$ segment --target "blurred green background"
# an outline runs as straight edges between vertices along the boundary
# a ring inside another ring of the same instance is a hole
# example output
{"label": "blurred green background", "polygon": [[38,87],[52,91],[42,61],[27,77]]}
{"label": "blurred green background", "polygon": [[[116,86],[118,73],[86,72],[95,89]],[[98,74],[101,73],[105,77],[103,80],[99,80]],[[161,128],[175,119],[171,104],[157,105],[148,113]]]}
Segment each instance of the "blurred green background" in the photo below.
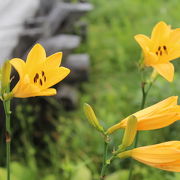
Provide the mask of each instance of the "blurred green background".
{"label": "blurred green background", "polygon": [[[106,128],[118,122],[123,118],[132,113],[139,110],[141,101],[140,76],[137,65],[141,53],[141,49],[134,39],[134,35],[139,34],[143,34],[150,35],[152,29],[157,22],[162,20],[176,28],[180,26],[180,5],[179,0],[110,0],[90,0],[94,6],[94,10],[85,17],[89,24],[88,35],[88,42],[81,45],[77,52],[89,52],[91,59],[91,64],[90,81],[81,85],[80,99],[79,106],[74,112],[67,112],[56,102],[50,98],[40,99],[38,103],[48,102],[49,105],[44,112],[40,110],[37,103],[33,106],[33,99],[31,99],[31,106],[25,98],[16,108],[13,123],[14,132],[16,132],[13,137],[12,172],[13,180],[30,180],[34,179],[51,180],[98,180],[102,161],[103,143],[101,135],[88,124],[83,112],[83,104],[86,102],[92,105],[102,125]],[[158,78],[151,90],[148,97],[146,106],[151,105],[172,95],[180,95],[180,67],[180,62],[177,60],[173,62],[175,66],[175,75],[174,82],[170,83],[161,77]],[[177,122],[170,126],[159,130],[142,132],[140,138],[139,145],[145,145],[153,144],[171,140],[179,140],[180,123]],[[162,179],[163,180],[176,180],[180,179],[180,174],[168,172],[146,166],[136,162],[133,179],[137,180],[141,179],[146,180]],[[124,160],[116,160],[112,163],[107,172],[107,180],[123,180],[127,179],[129,164],[129,159]],[[115,146],[120,145],[122,133],[121,131],[112,135],[111,150]],[[43,129],[45,123],[41,120],[42,116],[46,116],[51,125],[53,130],[49,126]],[[4,175],[5,171],[2,167],[0,170],[0,175]],[[19,133],[15,129],[21,129]],[[40,134],[43,130],[43,135]]]}

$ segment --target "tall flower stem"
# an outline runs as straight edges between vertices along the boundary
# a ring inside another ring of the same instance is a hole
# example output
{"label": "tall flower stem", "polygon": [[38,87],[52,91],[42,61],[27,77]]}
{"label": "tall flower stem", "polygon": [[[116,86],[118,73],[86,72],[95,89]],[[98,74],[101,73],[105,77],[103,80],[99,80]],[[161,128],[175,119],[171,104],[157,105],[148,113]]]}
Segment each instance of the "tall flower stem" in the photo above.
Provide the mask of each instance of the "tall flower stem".
{"label": "tall flower stem", "polygon": [[107,135],[107,139],[108,141],[106,142],[105,140],[104,149],[104,153],[103,164],[100,177],[100,180],[104,180],[105,179],[105,175],[106,171],[107,168],[114,159],[116,159],[118,154],[126,150],[124,149],[126,148],[124,148],[120,146],[119,146],[118,150],[113,152],[112,156],[109,158],[107,158],[107,153],[109,140],[108,139],[109,139]]}
{"label": "tall flower stem", "polygon": [[[140,108],[141,110],[144,109],[146,101],[147,96],[153,84],[153,81],[149,83],[148,86],[147,90],[145,89],[146,83],[144,82],[141,83],[142,97],[141,106]],[[131,180],[132,179],[132,175],[134,163],[134,160],[132,159],[131,158],[130,167],[129,173],[128,180]],[[137,132],[135,140],[134,147],[132,148],[136,148],[138,144],[139,134],[139,132]]]}
{"label": "tall flower stem", "polygon": [[108,165],[106,161],[107,161],[108,148],[109,142],[109,137],[106,135],[105,134],[104,141],[104,147],[103,158],[103,162],[100,176],[100,180],[104,180],[105,178],[106,169]]}
{"label": "tall flower stem", "polygon": [[6,123],[6,157],[7,173],[7,180],[10,180],[10,148],[11,136],[10,121],[10,113],[11,115],[10,108],[10,100],[3,100],[3,104],[5,113]]}

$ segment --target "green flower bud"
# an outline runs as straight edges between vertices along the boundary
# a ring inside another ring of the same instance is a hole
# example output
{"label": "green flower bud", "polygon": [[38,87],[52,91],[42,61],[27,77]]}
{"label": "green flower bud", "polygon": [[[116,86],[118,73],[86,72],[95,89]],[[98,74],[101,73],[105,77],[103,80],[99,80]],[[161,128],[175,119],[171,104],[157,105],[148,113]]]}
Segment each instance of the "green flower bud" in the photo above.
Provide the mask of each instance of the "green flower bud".
{"label": "green flower bud", "polygon": [[10,65],[9,61],[6,61],[3,65],[2,69],[1,78],[1,93],[4,94],[7,89],[5,88],[9,88],[10,81],[11,67],[11,63]]}
{"label": "green flower bud", "polygon": [[87,118],[90,124],[98,130],[98,131],[103,132],[104,132],[104,130],[102,126],[100,124],[97,118],[96,117],[96,116],[93,110],[90,105],[85,103],[84,106],[84,111]]}
{"label": "green flower bud", "polygon": [[121,149],[123,149],[131,145],[133,142],[136,135],[137,129],[137,118],[133,115],[131,115],[128,119],[126,129],[125,127],[125,132],[123,137],[122,144],[120,146]]}

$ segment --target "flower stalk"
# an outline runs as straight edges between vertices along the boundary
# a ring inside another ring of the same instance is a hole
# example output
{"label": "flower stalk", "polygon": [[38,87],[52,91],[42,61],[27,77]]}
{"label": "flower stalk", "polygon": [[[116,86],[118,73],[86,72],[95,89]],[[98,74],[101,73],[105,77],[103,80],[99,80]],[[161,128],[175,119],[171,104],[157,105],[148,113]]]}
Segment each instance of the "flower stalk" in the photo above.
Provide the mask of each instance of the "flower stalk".
{"label": "flower stalk", "polygon": [[10,100],[3,100],[3,104],[5,112],[6,122],[6,136],[5,134],[6,138],[5,136],[6,140],[6,157],[7,173],[7,180],[10,180],[10,154],[11,150],[10,149],[11,139],[11,135],[10,120],[10,116],[11,112],[10,109]]}
{"label": "flower stalk", "polygon": [[100,180],[104,180],[105,179],[105,175],[108,164],[107,161],[108,149],[109,141],[109,137],[106,135],[105,134],[104,141],[104,147],[103,158],[103,162],[100,176]]}
{"label": "flower stalk", "polygon": [[5,124],[6,130],[5,134],[6,144],[6,157],[7,175],[7,180],[10,180],[10,150],[11,136],[10,119],[10,113],[11,115],[10,106],[10,100],[12,97],[11,93],[10,92],[10,79],[11,69],[11,65],[8,60],[3,65],[2,69],[1,84],[1,98],[3,102],[3,104],[5,115]]}
{"label": "flower stalk", "polygon": [[[141,85],[142,97],[141,106],[140,108],[141,110],[144,109],[146,101],[147,96],[157,76],[156,77],[156,73],[154,70],[151,75],[150,81],[149,83],[142,81]],[[133,168],[134,164],[134,160],[132,159],[131,158],[130,164],[130,168],[128,178],[128,180],[131,180],[132,178]],[[135,142],[133,148],[136,148],[138,146],[139,134],[140,133],[138,130],[135,138]],[[147,91],[145,88],[147,84],[148,86]]]}

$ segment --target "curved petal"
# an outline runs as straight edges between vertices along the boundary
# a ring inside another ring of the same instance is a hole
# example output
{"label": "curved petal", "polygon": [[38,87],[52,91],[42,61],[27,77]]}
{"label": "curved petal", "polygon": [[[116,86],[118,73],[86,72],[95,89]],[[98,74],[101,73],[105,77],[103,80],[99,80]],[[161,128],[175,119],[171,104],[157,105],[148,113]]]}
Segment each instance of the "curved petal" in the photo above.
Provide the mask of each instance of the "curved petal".
{"label": "curved petal", "polygon": [[158,23],[158,25],[157,23],[153,29],[151,36],[151,40],[155,42],[161,42],[167,39],[171,31],[170,26],[169,26],[164,22],[162,21]]}
{"label": "curved petal", "polygon": [[146,118],[142,118],[142,119],[138,121],[138,124],[137,129],[140,130],[148,130],[159,129],[170,125],[176,121],[180,119],[180,113],[176,112],[172,112],[174,113],[166,113],[154,116]]}
{"label": "curved petal", "polygon": [[70,72],[71,71],[67,68],[63,67],[59,67],[55,69],[48,69],[45,71],[46,75],[46,82],[43,86],[43,90],[44,89],[48,88],[56,84],[65,78]]}
{"label": "curved petal", "polygon": [[178,29],[175,29],[171,31],[168,43],[170,44],[174,44],[178,43],[179,45],[180,41],[180,28],[176,28]]}
{"label": "curved petal", "polygon": [[30,70],[33,66],[33,68],[37,67],[37,65],[43,63],[46,58],[46,53],[43,47],[44,46],[39,45],[41,44],[36,44],[30,51],[28,54],[26,64],[29,68]]}
{"label": "curved petal", "polygon": [[169,62],[170,61],[180,57],[180,43],[175,43],[177,44],[173,44],[170,49],[170,50],[168,57]]}
{"label": "curved petal", "polygon": [[59,53],[56,53],[46,58],[45,62],[44,62],[46,67],[48,68],[59,67],[61,63],[62,56],[62,52],[57,52]]}
{"label": "curved petal", "polygon": [[174,68],[173,64],[168,62],[168,63],[161,64],[157,64],[153,65],[153,68],[155,68],[157,72],[161,75],[167,80],[170,82],[174,81],[173,80],[174,74]]}
{"label": "curved petal", "polygon": [[156,54],[146,50],[144,50],[144,55],[145,65],[148,66],[154,66],[152,65],[157,64],[158,60],[158,56]]}
{"label": "curved petal", "polygon": [[32,94],[39,92],[40,90],[39,88],[31,83],[30,84],[30,79],[28,75],[26,75],[21,79],[20,79],[13,89],[12,91],[14,95],[14,97],[24,98],[27,97],[31,97],[31,93]]}
{"label": "curved petal", "polygon": [[15,68],[18,73],[20,77],[21,79],[24,73],[26,64],[25,63],[22,59],[16,58],[10,60],[10,64]]}
{"label": "curved petal", "polygon": [[142,49],[146,49],[144,48],[147,47],[150,49],[152,45],[152,41],[146,36],[142,34],[137,34],[139,35],[134,36],[135,39],[141,47]]}
{"label": "curved petal", "polygon": [[31,98],[33,96],[51,96],[57,94],[57,93],[56,89],[52,88],[47,88],[49,89],[46,89],[34,94],[31,94]]}
{"label": "curved petal", "polygon": [[[139,111],[133,114],[136,118],[137,116],[138,124],[138,130],[146,130],[157,129],[161,127],[163,127],[170,124],[179,119],[180,119],[180,106],[177,105],[178,96],[173,96],[164,100],[149,107]],[[127,123],[128,117],[127,117],[121,121],[122,122],[116,124],[108,129],[106,133],[110,134],[119,129],[124,128],[126,127]]]}
{"label": "curved petal", "polygon": [[168,171],[176,172],[180,172],[180,161],[171,162],[167,163],[151,163],[147,161],[139,160],[141,159],[135,159],[138,161],[144,164],[157,168]]}
{"label": "curved petal", "polygon": [[179,96],[172,96],[168,98],[166,98],[166,99],[159,102],[151,106],[137,112],[133,114],[135,116],[139,118],[142,117],[147,116],[145,117],[149,116],[157,110],[159,109],[163,109],[171,107],[177,105],[178,97]]}
{"label": "curved petal", "polygon": [[143,161],[147,161],[150,163],[167,163],[176,161],[180,160],[180,152],[178,147],[180,146],[180,141],[170,141],[168,142],[162,143],[153,145],[145,146],[133,149],[132,150],[131,156],[136,159],[139,160]]}
{"label": "curved petal", "polygon": [[131,157],[137,160],[138,161],[148,165],[154,167],[165,170],[177,172],[180,172],[180,141],[168,141],[170,142],[166,142],[158,144],[141,147],[136,148],[128,151],[123,152],[117,155],[118,157],[122,158]]}

